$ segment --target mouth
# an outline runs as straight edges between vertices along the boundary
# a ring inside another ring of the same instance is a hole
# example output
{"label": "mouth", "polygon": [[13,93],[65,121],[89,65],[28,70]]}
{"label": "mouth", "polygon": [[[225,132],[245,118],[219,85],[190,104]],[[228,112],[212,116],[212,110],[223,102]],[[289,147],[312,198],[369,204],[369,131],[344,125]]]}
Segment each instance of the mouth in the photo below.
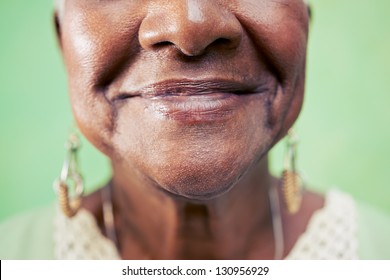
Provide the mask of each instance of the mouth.
{"label": "mouth", "polygon": [[123,103],[128,101],[135,102],[142,102],[145,110],[164,118],[189,123],[193,123],[215,121],[219,119],[225,119],[235,113],[238,109],[254,99],[258,98],[268,92],[269,88],[267,84],[246,83],[228,80],[171,80],[150,84],[135,90],[121,92],[110,99],[115,103]]}

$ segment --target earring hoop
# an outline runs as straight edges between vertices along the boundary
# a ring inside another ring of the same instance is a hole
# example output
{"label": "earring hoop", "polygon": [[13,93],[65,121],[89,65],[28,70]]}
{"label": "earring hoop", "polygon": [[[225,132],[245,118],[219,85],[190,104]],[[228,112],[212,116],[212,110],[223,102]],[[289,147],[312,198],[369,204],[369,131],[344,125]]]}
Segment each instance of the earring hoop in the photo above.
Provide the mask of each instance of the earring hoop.
{"label": "earring hoop", "polygon": [[82,177],[78,169],[78,165],[77,156],[80,146],[80,142],[79,138],[76,133],[71,133],[65,147],[67,151],[67,154],[64,161],[60,176],[54,183],[54,188],[58,195],[58,199],[60,207],[64,214],[68,217],[72,217],[76,215],[81,206],[82,198],[84,191],[84,182]]}
{"label": "earring hoop", "polygon": [[287,140],[287,147],[285,159],[284,164],[284,169],[282,175],[282,191],[284,204],[289,214],[294,214],[298,212],[300,208],[302,200],[303,188],[302,180],[296,168],[296,164],[297,148],[298,141],[296,135],[291,128],[288,133]]}

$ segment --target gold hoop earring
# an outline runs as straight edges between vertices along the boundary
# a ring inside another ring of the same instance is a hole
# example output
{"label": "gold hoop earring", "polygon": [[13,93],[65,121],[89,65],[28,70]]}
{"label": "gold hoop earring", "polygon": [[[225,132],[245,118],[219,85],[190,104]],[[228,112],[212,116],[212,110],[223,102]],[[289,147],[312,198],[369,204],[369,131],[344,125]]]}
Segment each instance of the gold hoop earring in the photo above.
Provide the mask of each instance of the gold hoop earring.
{"label": "gold hoop earring", "polygon": [[65,146],[67,151],[67,154],[64,161],[60,176],[54,183],[54,187],[58,195],[58,199],[60,207],[64,214],[68,217],[72,217],[76,215],[81,206],[82,198],[84,191],[84,184],[83,179],[78,169],[78,165],[77,156],[80,146],[80,142],[79,138],[76,133],[71,133],[67,142]]}
{"label": "gold hoop earring", "polygon": [[296,136],[291,128],[288,133],[287,140],[287,148],[284,165],[284,170],[282,174],[282,191],[284,204],[289,214],[294,214],[298,212],[301,206],[303,190],[303,186],[301,178],[299,174],[296,169],[297,140]]}

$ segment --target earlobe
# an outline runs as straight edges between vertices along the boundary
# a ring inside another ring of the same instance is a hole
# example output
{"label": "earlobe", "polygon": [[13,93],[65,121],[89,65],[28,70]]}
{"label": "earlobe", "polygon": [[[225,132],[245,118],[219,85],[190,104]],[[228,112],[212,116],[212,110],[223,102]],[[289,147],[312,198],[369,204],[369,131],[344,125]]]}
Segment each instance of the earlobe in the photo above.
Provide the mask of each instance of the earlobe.
{"label": "earlobe", "polygon": [[56,34],[57,42],[60,48],[62,49],[62,38],[61,25],[59,17],[57,10],[53,15],[53,21],[55,29]]}

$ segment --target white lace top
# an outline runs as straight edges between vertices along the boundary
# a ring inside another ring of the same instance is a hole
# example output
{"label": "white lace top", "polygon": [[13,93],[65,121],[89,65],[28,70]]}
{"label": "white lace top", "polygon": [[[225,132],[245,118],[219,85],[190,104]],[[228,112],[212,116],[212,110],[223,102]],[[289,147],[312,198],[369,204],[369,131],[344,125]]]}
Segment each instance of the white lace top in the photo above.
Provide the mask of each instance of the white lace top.
{"label": "white lace top", "polygon": [[[326,194],[325,204],[323,208],[315,212],[310,220],[305,232],[301,235],[286,259],[302,259],[306,260],[313,259],[345,259],[349,260],[358,258],[357,237],[357,217],[355,204],[353,199],[349,195],[336,191],[331,191]],[[64,216],[59,210],[55,218],[54,232],[55,250],[55,257],[58,259],[120,259],[120,256],[114,244],[102,235],[92,214],[84,210],[80,210],[78,214],[71,219]]]}

